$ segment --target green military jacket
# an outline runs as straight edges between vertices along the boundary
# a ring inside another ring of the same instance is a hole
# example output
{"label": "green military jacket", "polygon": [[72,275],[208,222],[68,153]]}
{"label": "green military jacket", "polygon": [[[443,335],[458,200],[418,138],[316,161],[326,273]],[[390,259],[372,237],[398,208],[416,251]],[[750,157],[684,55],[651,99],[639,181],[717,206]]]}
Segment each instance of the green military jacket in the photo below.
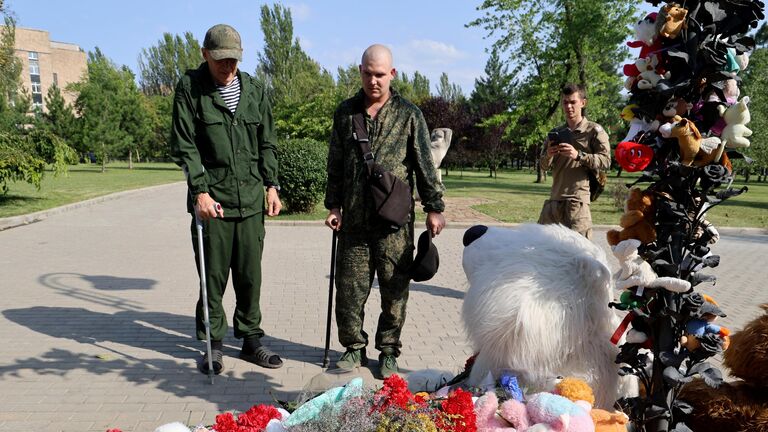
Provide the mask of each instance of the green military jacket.
{"label": "green military jacket", "polygon": [[225,217],[246,217],[263,212],[265,206],[264,197],[264,184],[278,184],[278,168],[276,153],[276,138],[271,108],[265,91],[261,84],[244,72],[237,72],[241,85],[240,99],[234,115],[230,112],[214,83],[205,62],[197,70],[188,70],[176,86],[173,107],[171,139],[170,140],[172,159],[185,170],[189,191],[188,209],[191,213],[193,200],[197,194],[206,192],[223,207]]}
{"label": "green military jacket", "polygon": [[340,208],[343,213],[342,230],[359,231],[374,228],[381,224],[376,213],[366,183],[367,170],[363,161],[359,145],[353,136],[353,116],[361,112],[365,114],[371,149],[377,163],[408,183],[412,189],[417,187],[424,211],[442,212],[445,208],[442,198],[444,187],[438,180],[431,156],[429,131],[421,111],[415,105],[403,98],[393,90],[390,98],[382,107],[374,120],[366,114],[363,93],[361,89],[356,95],[340,104],[334,115],[327,165],[328,179],[324,204],[327,209]]}

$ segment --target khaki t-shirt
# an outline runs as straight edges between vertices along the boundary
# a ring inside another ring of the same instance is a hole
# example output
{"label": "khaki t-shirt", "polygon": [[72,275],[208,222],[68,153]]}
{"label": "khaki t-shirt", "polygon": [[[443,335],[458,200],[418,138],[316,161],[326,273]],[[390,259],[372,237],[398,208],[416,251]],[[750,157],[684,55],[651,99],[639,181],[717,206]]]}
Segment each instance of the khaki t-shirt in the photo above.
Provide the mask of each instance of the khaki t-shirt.
{"label": "khaki t-shirt", "polygon": [[[572,159],[567,156],[558,154],[553,157],[549,157],[546,152],[546,144],[540,160],[542,169],[547,170],[551,169],[553,181],[550,197],[551,200],[576,199],[583,202],[590,203],[589,183],[586,169],[601,170],[607,170],[610,166],[610,147],[608,133],[599,125],[584,118],[571,132],[572,136],[572,144],[576,150],[581,150],[584,154],[579,161]],[[567,128],[567,124],[555,129]]]}

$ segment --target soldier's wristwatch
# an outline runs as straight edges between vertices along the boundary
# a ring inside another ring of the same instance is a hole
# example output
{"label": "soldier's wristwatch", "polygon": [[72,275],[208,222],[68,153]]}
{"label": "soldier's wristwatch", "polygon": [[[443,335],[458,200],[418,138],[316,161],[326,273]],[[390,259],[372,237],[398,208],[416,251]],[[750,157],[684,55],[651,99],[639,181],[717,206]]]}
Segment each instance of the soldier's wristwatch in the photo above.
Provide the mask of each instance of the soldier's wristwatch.
{"label": "soldier's wristwatch", "polygon": [[580,150],[579,150],[576,159],[575,157],[575,161],[581,161],[584,155],[584,152]]}
{"label": "soldier's wristwatch", "polygon": [[266,185],[266,187],[267,189],[272,188],[279,192],[281,189],[279,185],[275,184],[268,184],[270,185]]}

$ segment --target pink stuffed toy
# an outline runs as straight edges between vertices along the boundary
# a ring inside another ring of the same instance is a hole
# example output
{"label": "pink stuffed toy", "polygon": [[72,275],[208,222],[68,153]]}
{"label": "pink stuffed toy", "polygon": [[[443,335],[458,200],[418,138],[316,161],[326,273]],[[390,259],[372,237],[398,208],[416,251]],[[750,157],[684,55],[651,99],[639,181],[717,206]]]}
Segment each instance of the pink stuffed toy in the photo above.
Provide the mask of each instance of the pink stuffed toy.
{"label": "pink stuffed toy", "polygon": [[582,406],[562,396],[550,393],[536,393],[529,398],[525,404],[513,399],[504,402],[500,409],[500,415],[514,426],[518,432],[539,431],[566,432],[595,432],[595,426],[589,412]]}
{"label": "pink stuffed toy", "polygon": [[498,406],[498,399],[496,395],[493,391],[489,391],[475,402],[476,423],[478,432],[516,432],[515,428],[497,414]]}

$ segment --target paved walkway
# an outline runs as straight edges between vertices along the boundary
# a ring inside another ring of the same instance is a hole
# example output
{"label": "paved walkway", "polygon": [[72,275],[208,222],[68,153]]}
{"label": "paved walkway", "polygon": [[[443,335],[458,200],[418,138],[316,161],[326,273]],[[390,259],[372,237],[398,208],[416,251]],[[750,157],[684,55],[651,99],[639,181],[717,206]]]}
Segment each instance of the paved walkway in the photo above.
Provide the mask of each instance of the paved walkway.
{"label": "paved walkway", "polygon": [[[185,189],[181,183],[132,193],[54,214],[41,221],[0,232],[0,430],[27,431],[102,431],[113,426],[127,431],[152,431],[156,426],[176,420],[187,424],[212,423],[216,414],[228,410],[247,410],[252,404],[300,397],[307,384],[322,371],[331,232],[318,224],[269,224],[266,241],[263,306],[266,343],[285,357],[285,367],[269,371],[234,358],[240,346],[231,335],[225,340],[226,372],[212,385],[194,367],[205,345],[193,338],[193,311],[198,289],[184,203]],[[435,239],[441,255],[441,270],[431,282],[412,284],[408,321],[403,333],[404,350],[399,363],[405,371],[431,367],[457,372],[471,352],[465,341],[459,313],[467,282],[461,268],[461,228],[452,228]],[[757,304],[768,301],[764,286],[768,273],[763,261],[768,254],[768,236],[743,231],[737,236],[725,235],[714,251],[723,257],[721,266],[710,271],[721,279],[713,286],[701,286],[700,291],[714,295],[728,315],[721,323],[735,330],[759,313]],[[366,330],[373,335],[379,299],[375,291],[368,306]],[[470,225],[449,211],[447,215],[454,227]],[[333,335],[332,360],[340,354],[340,348]],[[231,312],[234,295],[230,293],[225,299]]]}

